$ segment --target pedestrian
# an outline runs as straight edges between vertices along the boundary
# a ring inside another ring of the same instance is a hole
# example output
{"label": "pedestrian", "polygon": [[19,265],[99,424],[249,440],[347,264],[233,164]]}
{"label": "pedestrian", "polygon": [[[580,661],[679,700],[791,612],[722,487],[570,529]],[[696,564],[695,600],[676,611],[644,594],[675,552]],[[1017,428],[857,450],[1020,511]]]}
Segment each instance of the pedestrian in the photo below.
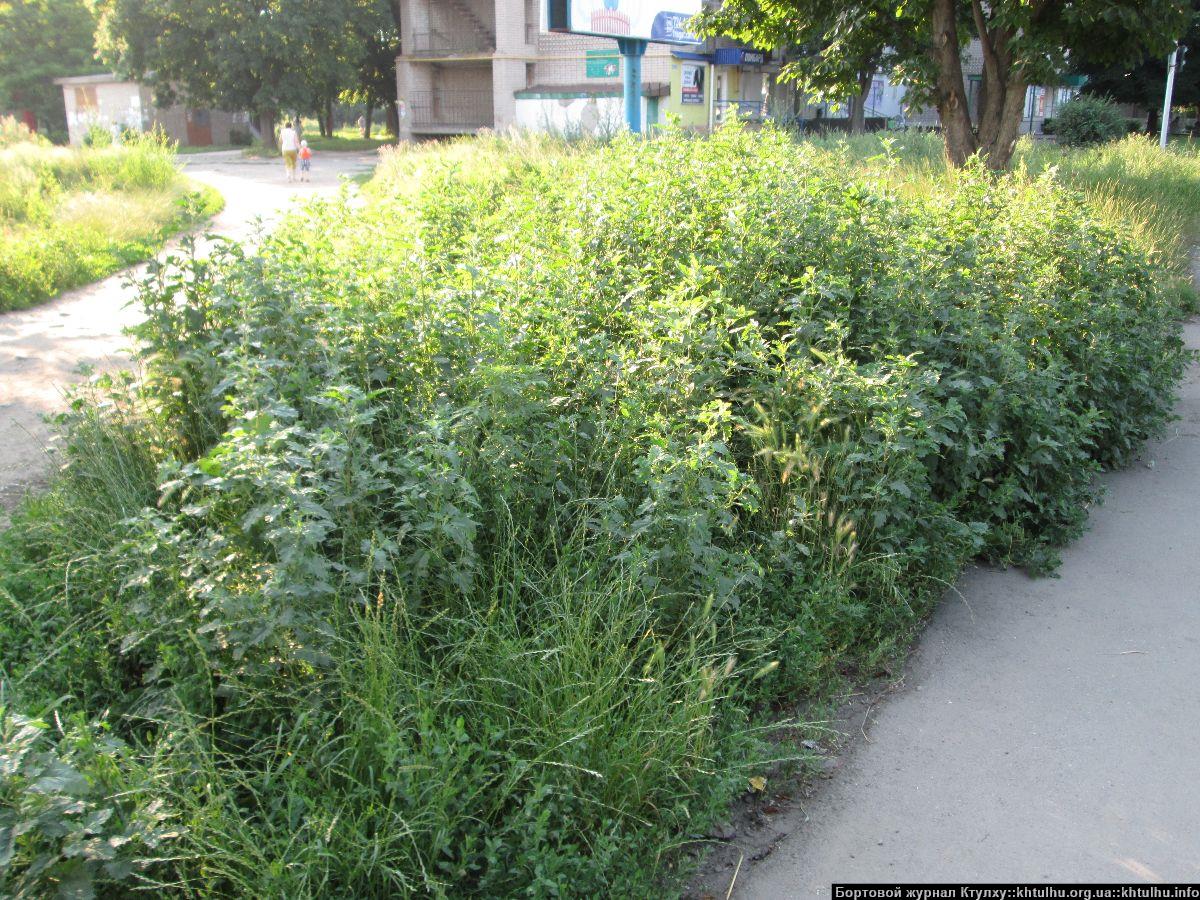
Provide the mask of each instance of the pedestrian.
{"label": "pedestrian", "polygon": [[288,183],[294,181],[296,173],[296,164],[299,147],[299,138],[292,122],[289,120],[284,123],[280,136],[280,147],[282,154]]}
{"label": "pedestrian", "polygon": [[300,181],[311,181],[311,166],[312,152],[306,140],[301,140],[298,154],[300,165]]}

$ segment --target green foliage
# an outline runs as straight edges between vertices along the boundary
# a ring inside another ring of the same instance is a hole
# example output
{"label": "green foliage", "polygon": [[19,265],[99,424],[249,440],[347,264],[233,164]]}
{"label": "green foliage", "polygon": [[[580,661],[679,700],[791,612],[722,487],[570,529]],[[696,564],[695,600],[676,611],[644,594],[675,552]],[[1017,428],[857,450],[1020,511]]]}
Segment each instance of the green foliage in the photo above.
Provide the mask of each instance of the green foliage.
{"label": "green foliage", "polygon": [[84,75],[102,71],[94,55],[93,37],[96,21],[92,6],[87,0],[17,0],[0,4],[0,109],[17,113],[27,110],[33,113],[40,133],[65,143],[67,125],[62,87],[53,83],[55,77]]}
{"label": "green foliage", "polygon": [[846,150],[729,128],[704,141],[676,132],[603,144],[491,138],[389,152],[361,201],[313,204],[249,255],[232,245],[201,261],[188,252],[152,269],[143,286],[141,386],[102,380],[66,414],[62,473],[0,539],[0,629],[6,673],[32,708],[67,695],[78,716],[104,711],[178,824],[170,855],[139,874],[165,893],[261,896],[646,896],[670,891],[677,848],[696,838],[766,756],[749,711],[820,691],[901,643],[972,557],[1050,570],[1058,547],[1082,530],[1100,468],[1126,463],[1169,418],[1173,389],[1189,357],[1179,337],[1177,298],[1143,239],[1046,174],[999,178],[976,167],[915,186],[888,152],[856,165]]}
{"label": "green foliage", "polygon": [[1059,109],[1055,124],[1055,132],[1060,143],[1066,146],[1082,146],[1113,141],[1126,135],[1128,131],[1125,118],[1119,109],[1111,100],[1086,95],[1076,97]]}
{"label": "green foliage", "polygon": [[[1053,170],[1058,180],[1083,194],[1091,214],[1134,239],[1138,246],[1182,281],[1190,284],[1192,246],[1200,235],[1200,153],[1190,144],[1173,144],[1163,153],[1156,140],[1130,136],[1122,140],[1080,149],[1065,148],[1055,143],[1024,138],[1016,146],[1013,165],[1023,176],[1036,177]],[[862,171],[865,177],[888,178],[902,195],[923,194],[938,190],[948,174],[940,140],[934,135],[909,132],[901,136],[873,135],[805,139],[807,143],[840,157],[844,166]]]}
{"label": "green foliage", "polygon": [[230,128],[229,135],[230,144],[234,146],[249,147],[253,142],[253,136],[249,130],[245,128],[235,126]]}
{"label": "green foliage", "polygon": [[[1031,84],[1054,84],[1077,53],[1097,65],[1134,65],[1148,53],[1164,53],[1185,32],[1192,14],[1192,0],[1080,0],[1068,4],[1006,0],[968,4],[951,0],[831,2],[827,0],[726,0],[697,18],[701,30],[708,35],[727,35],[765,48],[794,47],[796,58],[784,72],[799,77],[802,88],[826,97],[858,96],[869,87],[869,75],[878,66],[895,82],[906,85],[906,103],[917,107],[934,106],[939,112],[948,160],[961,167],[978,152],[993,169],[1007,169],[1019,126],[1026,88]],[[969,109],[962,49],[974,37],[983,55],[980,108],[973,119]]]}
{"label": "green foliage", "polygon": [[[384,33],[394,26],[390,5],[382,0],[276,0],[265,3],[196,5],[188,0],[100,0],[97,43],[105,60],[122,72],[152,86],[162,102],[182,95],[193,105],[254,111],[265,131],[271,131],[270,121],[279,111],[310,111],[336,99],[340,92],[358,87],[366,72],[377,67],[380,45],[394,48]],[[371,37],[373,50],[366,45]]]}
{"label": "green foliage", "polygon": [[99,148],[108,147],[114,144],[113,134],[108,128],[98,123],[92,123],[87,129],[83,138],[83,143],[85,147]]}
{"label": "green foliage", "polygon": [[11,116],[0,116],[0,149],[17,144],[43,143],[45,141],[37,133],[33,132],[23,123]]}
{"label": "green foliage", "polygon": [[101,128],[106,145],[79,149],[53,148],[25,141],[0,149],[0,289],[0,311],[28,307],[69,288],[94,281],[153,254],[170,235],[210,216],[224,201],[210,188],[195,189],[176,169],[171,146],[155,135],[129,137],[119,146],[111,146],[111,136]]}
{"label": "green foliage", "polygon": [[[1073,70],[1088,77],[1082,91],[1090,95],[1109,98],[1123,104],[1130,104],[1150,110],[1149,120],[1142,120],[1139,125],[1153,131],[1163,104],[1164,87],[1167,76],[1167,54],[1143,53],[1111,65],[1111,53],[1101,52],[1100,61],[1094,60],[1091,47],[1084,47],[1072,55],[1071,62]],[[1195,105],[1200,99],[1200,73],[1195,65],[1186,64],[1176,67],[1172,101],[1178,107]],[[1192,0],[1189,4],[1191,10],[1190,23],[1180,40],[1180,59],[1186,63],[1188,56],[1200,49],[1200,3]]]}
{"label": "green foliage", "polygon": [[786,80],[796,80],[796,90],[820,100],[841,101],[852,96],[861,107],[863,87],[878,70],[889,71],[922,47],[926,36],[918,16],[901,14],[896,5],[878,0],[849,5],[835,0],[808,0],[802,3],[753,3],[737,0],[708,8],[699,18],[699,27],[706,33],[731,35],[768,50],[791,48],[781,75]]}
{"label": "green foliage", "polygon": [[105,723],[87,723],[77,716],[65,722],[55,714],[54,725],[14,712],[0,693],[0,891],[10,898],[58,897],[73,898],[110,897],[160,860],[155,855],[178,834],[170,824],[171,815],[161,799],[149,799],[145,770],[124,743],[110,735]]}

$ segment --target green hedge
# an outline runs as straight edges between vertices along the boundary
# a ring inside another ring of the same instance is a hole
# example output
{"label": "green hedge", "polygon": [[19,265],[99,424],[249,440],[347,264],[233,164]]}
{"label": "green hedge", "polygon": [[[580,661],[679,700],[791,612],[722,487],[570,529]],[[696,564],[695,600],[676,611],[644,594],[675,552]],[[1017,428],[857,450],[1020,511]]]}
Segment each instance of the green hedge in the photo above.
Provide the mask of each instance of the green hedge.
{"label": "green hedge", "polygon": [[[1101,468],[1127,463],[1169,418],[1174,387],[1186,363],[1174,303],[1144,251],[1047,176],[1031,182],[970,169],[918,195],[857,174],[842,155],[795,144],[783,135],[725,130],[707,141],[676,134],[600,147],[486,139],[390,156],[363,205],[316,205],[246,259],[238,251],[147,283],[143,394],[118,383],[68,415],[64,475],[4,536],[0,639],[26,715],[63,696],[92,717],[104,710],[145,773],[123,796],[131,817],[154,796],[153,852],[125,874],[208,896],[647,895],[670,890],[679,848],[700,835],[765,756],[750,711],[818,692],[901,642],[972,557],[1050,570],[1059,546],[1082,531]],[[63,852],[53,832],[19,839],[7,876],[32,885],[36,854]],[[88,874],[111,889],[115,875],[99,867]],[[179,837],[159,840],[163,815]]]}

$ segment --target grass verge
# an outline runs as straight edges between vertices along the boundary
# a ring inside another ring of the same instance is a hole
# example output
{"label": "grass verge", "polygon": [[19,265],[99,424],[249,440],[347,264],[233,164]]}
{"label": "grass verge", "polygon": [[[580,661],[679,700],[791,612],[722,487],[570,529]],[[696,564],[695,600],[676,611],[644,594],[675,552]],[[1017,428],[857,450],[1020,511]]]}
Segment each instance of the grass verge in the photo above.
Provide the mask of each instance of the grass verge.
{"label": "grass verge", "polygon": [[150,136],[114,148],[54,148],[31,140],[0,148],[0,311],[25,308],[57,295],[61,291],[94,281],[155,254],[169,236],[205,220],[221,208],[223,200],[215,190],[186,181],[176,168],[170,146]]}

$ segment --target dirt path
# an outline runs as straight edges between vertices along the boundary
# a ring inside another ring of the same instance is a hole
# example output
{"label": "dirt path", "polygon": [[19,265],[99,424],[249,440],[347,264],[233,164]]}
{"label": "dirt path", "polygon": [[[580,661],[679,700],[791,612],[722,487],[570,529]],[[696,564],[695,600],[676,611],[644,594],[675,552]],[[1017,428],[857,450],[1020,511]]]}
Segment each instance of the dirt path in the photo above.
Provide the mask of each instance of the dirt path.
{"label": "dirt path", "polygon": [[[800,809],[776,816],[769,828],[789,834],[763,862],[741,869],[734,896],[742,898],[829,898],[831,882],[944,881],[1200,881],[1200,478],[1200,368],[1193,367],[1167,438],[1152,445],[1133,468],[1106,476],[1107,500],[1092,513],[1090,532],[1064,552],[1060,578],[1034,580],[1017,571],[971,570],[936,612],[895,695],[879,704],[863,739],[840,770]],[[1200,320],[1187,326],[1188,345],[1200,349]]]}
{"label": "dirt path", "polygon": [[[139,313],[126,305],[132,296],[123,272],[95,284],[64,293],[55,300],[32,309],[0,315],[0,514],[11,506],[26,489],[42,480],[50,461],[44,451],[51,436],[41,417],[61,407],[64,386],[78,379],[80,363],[98,370],[129,365],[128,342],[121,330],[135,322]],[[322,153],[314,162],[313,182],[287,184],[279,161],[243,159],[239,151],[181,156],[187,175],[221,190],[227,204],[207,230],[238,239],[252,237],[257,217],[269,223],[296,199],[337,192],[343,176],[369,171],[376,159],[372,153]]]}

